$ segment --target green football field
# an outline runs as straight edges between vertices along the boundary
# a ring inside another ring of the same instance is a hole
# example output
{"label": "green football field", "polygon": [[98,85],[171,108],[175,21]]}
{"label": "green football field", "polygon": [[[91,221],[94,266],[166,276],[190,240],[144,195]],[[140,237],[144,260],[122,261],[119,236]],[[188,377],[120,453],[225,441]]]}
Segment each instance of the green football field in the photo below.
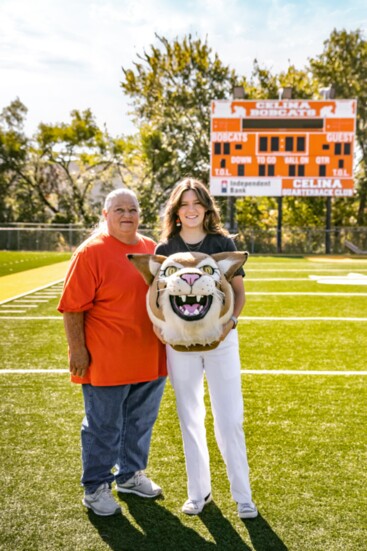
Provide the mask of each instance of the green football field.
{"label": "green football field", "polygon": [[[211,457],[213,500],[199,517],[188,517],[179,511],[186,498],[186,481],[182,446],[172,389],[168,381],[154,432],[147,474],[163,487],[164,495],[156,500],[145,500],[132,495],[119,496],[123,514],[105,519],[86,511],[81,502],[79,433],[83,410],[80,387],[68,383],[67,352],[62,320],[56,309],[62,283],[42,257],[42,284],[34,284],[40,277],[37,262],[22,274],[25,290],[0,302],[0,383],[1,387],[0,476],[0,549],[6,551],[191,550],[364,551],[367,539],[367,358],[367,259],[349,258],[308,258],[250,257],[246,265],[247,302],[238,326],[242,364],[242,381],[245,410],[245,429],[253,494],[260,513],[256,520],[240,521],[231,497],[224,465],[215,442],[211,413],[208,406],[207,427]],[[0,281],[20,275],[4,270]],[[44,283],[49,268],[51,285]]]}

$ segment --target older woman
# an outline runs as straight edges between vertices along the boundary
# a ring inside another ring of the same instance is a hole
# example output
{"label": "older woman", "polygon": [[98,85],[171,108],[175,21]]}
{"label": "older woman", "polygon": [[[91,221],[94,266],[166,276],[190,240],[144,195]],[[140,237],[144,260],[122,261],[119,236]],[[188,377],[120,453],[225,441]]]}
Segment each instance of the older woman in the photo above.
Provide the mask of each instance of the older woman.
{"label": "older woman", "polygon": [[153,425],[156,419],[164,387],[166,373],[164,348],[155,335],[146,311],[145,298],[147,287],[137,270],[126,258],[127,253],[154,253],[155,242],[138,233],[139,207],[135,194],[128,189],[117,189],[107,196],[103,210],[104,224],[78,248],[71,261],[58,309],[64,316],[64,322],[69,348],[69,363],[72,381],[82,385],[85,408],[85,416],[81,430],[84,496],[83,503],[98,515],[107,516],[121,511],[111,492],[111,484],[115,479],[117,492],[134,493],[142,497],[154,497],[161,493],[161,488],[143,474],[147,464]]}

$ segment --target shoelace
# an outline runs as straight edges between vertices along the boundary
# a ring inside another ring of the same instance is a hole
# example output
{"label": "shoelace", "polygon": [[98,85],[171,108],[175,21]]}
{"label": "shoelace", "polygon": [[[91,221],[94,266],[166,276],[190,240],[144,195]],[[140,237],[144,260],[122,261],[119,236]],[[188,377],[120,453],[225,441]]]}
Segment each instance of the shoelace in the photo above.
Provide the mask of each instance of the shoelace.
{"label": "shoelace", "polygon": [[136,472],[134,477],[134,481],[136,481],[136,484],[140,484],[141,480],[143,477],[143,472],[141,471],[137,471],[139,472]]}
{"label": "shoelace", "polygon": [[241,511],[248,510],[253,511],[255,510],[254,507],[247,503],[243,503],[245,504],[240,504],[240,509]]}

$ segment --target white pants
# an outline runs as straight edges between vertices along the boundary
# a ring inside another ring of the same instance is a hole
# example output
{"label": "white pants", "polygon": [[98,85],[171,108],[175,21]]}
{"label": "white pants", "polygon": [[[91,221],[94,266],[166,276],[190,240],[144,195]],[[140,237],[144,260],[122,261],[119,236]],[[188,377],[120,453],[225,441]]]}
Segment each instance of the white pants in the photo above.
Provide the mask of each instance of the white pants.
{"label": "white pants", "polygon": [[215,437],[226,465],[232,496],[236,502],[243,503],[252,501],[249,479],[249,471],[243,427],[243,401],[241,389],[240,359],[238,349],[238,336],[236,330],[232,330],[224,341],[214,350],[203,352],[177,352],[167,345],[168,369],[169,377],[176,396],[176,404],[181,426],[188,480],[188,497],[193,500],[201,500],[211,492],[211,481],[205,425],[204,384],[204,369],[207,378],[214,420]]}

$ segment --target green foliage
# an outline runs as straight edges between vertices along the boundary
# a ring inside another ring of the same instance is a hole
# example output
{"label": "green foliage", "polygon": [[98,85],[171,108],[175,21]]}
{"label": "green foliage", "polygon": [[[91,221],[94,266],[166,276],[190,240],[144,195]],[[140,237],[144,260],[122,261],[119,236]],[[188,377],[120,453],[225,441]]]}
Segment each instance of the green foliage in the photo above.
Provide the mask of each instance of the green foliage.
{"label": "green foliage", "polygon": [[243,231],[245,229],[266,229],[275,227],[277,223],[277,202],[275,198],[259,197],[247,197],[242,199],[238,198],[236,204],[236,209],[238,228]]}
{"label": "green foliage", "polygon": [[[320,97],[320,87],[334,84],[337,98],[358,98],[357,129],[358,148],[356,159],[357,196],[333,200],[333,226],[352,225],[367,226],[367,77],[367,43],[361,31],[334,30],[324,44],[323,51],[309,62],[305,68],[297,69],[293,64],[278,74],[263,66],[255,58],[250,78],[237,75],[229,66],[225,66],[207,42],[189,35],[171,41],[156,34],[156,43],[137,56],[132,68],[123,68],[122,91],[130,98],[137,132],[134,136],[113,138],[98,126],[90,109],[72,111],[69,123],[41,124],[32,139],[25,136],[23,128],[27,110],[18,98],[5,108],[0,115],[0,222],[27,221],[81,222],[89,227],[98,219],[103,196],[111,189],[123,184],[135,190],[141,202],[143,223],[154,230],[159,224],[159,214],[174,184],[181,178],[189,175],[208,182],[209,168],[210,102],[214,99],[230,99],[235,85],[242,85],[247,99],[277,99],[281,87],[292,86],[294,98],[306,99]],[[325,216],[325,199],[306,198],[283,198],[283,223],[291,227],[323,227]],[[240,228],[251,226],[265,230],[276,223],[273,198],[237,198],[237,220]],[[221,210],[226,218],[231,217],[227,202],[219,199]]]}
{"label": "green foliage", "polygon": [[28,140],[24,133],[23,127],[27,110],[20,100],[16,99],[3,109],[0,115],[0,222],[7,222],[12,220],[17,209],[27,206],[27,201],[20,196],[15,188],[16,172],[19,167],[24,167],[27,154],[28,145]]}
{"label": "green foliage", "polygon": [[35,135],[30,139],[25,137],[22,131],[26,109],[21,101],[17,100],[4,110],[0,122],[0,156],[2,169],[0,173],[0,193],[4,207],[2,211],[3,221],[20,221],[70,223],[80,222],[89,227],[99,219],[104,194],[121,181],[119,161],[121,152],[121,140],[114,140],[97,126],[92,113],[89,109],[82,112],[72,110],[70,123],[50,124],[41,123]]}
{"label": "green foliage", "polygon": [[141,145],[140,156],[145,168],[143,182],[147,190],[143,196],[143,208],[147,206],[145,196],[154,204],[157,213],[174,183],[187,174],[208,181],[209,153],[210,100],[229,98],[236,80],[235,73],[221,63],[217,55],[213,54],[207,43],[188,35],[181,40],[175,39],[171,43],[165,38],[157,35],[159,46],[151,46],[150,51],[138,56],[133,69],[123,69],[124,79],[121,85],[124,92],[132,99],[135,121],[140,128]]}
{"label": "green foliage", "polygon": [[316,79],[324,86],[334,85],[337,98],[357,98],[358,102],[357,119],[357,136],[358,144],[361,154],[360,168],[358,172],[358,195],[359,203],[357,217],[358,225],[367,225],[367,174],[366,170],[367,162],[367,90],[366,86],[367,76],[367,42],[364,38],[361,30],[349,31],[343,30],[339,31],[335,29],[324,43],[324,50],[320,55],[310,60],[310,67]]}

